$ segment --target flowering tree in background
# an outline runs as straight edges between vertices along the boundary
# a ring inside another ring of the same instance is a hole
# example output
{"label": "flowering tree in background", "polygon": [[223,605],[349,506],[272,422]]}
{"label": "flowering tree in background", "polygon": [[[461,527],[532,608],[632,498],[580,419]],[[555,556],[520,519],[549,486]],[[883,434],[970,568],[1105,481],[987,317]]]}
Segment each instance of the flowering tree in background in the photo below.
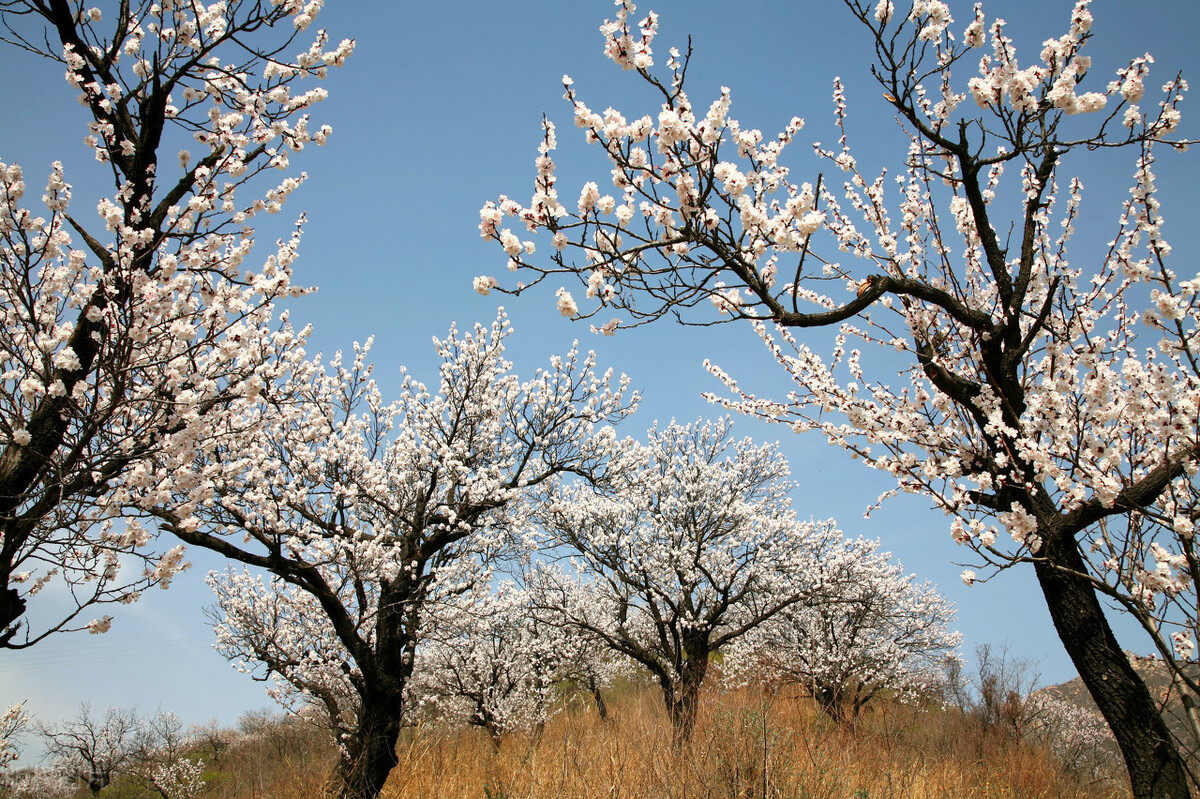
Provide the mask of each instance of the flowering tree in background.
{"label": "flowering tree in background", "polygon": [[[360,346],[352,362],[293,359],[287,379],[264,388],[257,402],[243,404],[241,417],[223,416],[230,429],[213,431],[221,446],[189,469],[194,485],[165,499],[154,489],[145,494],[146,509],[183,540],[270,575],[231,571],[208,579],[218,596],[217,646],[227,657],[276,680],[275,697],[285,703],[317,703],[325,712],[341,746],[336,789],[344,797],[376,797],[396,762],[395,746],[407,708],[405,694],[432,607],[488,580],[488,561],[506,544],[526,498],[541,484],[565,473],[601,478],[615,434],[608,425],[631,412],[637,400],[624,381],[595,371],[594,359],[573,350],[523,382],[503,355],[510,328],[502,312],[491,326],[433,341],[442,361],[436,392],[406,375],[397,401],[384,402]],[[152,477],[169,487],[181,484],[165,463]]]}
{"label": "flowering tree in background", "polygon": [[165,799],[193,799],[205,786],[203,760],[189,756],[196,742],[186,730],[181,720],[174,712],[160,711],[140,720],[133,762],[127,773],[149,790],[156,791]]}
{"label": "flowering tree in background", "polygon": [[630,442],[603,483],[579,481],[557,487],[537,516],[546,531],[546,545],[578,553],[577,566],[588,590],[578,591],[565,573],[544,572],[538,594],[545,605],[561,614],[563,623],[602,640],[609,647],[646,668],[658,684],[678,740],[688,738],[694,725],[698,698],[712,655],[797,601],[836,591],[862,549],[845,541],[833,522],[799,522],[790,506],[787,463],[775,446],[733,440],[729,420],[652,428],[645,443]]}
{"label": "flowering tree in background", "polygon": [[[67,81],[91,116],[85,141],[113,174],[114,194],[98,199],[96,219],[71,212],[71,187],[59,161],[51,167],[40,211],[22,205],[27,183],[19,165],[0,163],[0,526],[0,646],[28,647],[56,630],[106,631],[109,616],[83,623],[76,616],[97,603],[133,601],[147,585],[165,586],[184,563],[182,546],[157,554],[145,549],[151,536],[136,524],[113,523],[121,507],[120,487],[151,458],[181,458],[204,442],[210,416],[276,377],[270,364],[281,341],[274,340],[273,302],[300,292],[290,281],[298,234],[280,245],[257,270],[246,269],[257,213],[276,213],[304,175],[267,180],[310,142],[323,143],[331,131],[310,126],[307,108],[326,95],[322,88],[296,89],[345,59],[354,46],[348,40],[328,50],[324,31],[294,52],[320,3],[120,3],[106,13],[66,0],[3,0],[0,15],[7,27],[3,42],[65,65]],[[36,631],[23,621],[29,599],[55,580],[64,584],[72,606]],[[268,188],[260,199],[240,199],[239,190],[251,183]],[[163,162],[162,148],[182,145],[198,149],[194,158],[185,150]]]}
{"label": "flowering tree in background", "polygon": [[69,799],[76,795],[77,784],[60,771],[50,768],[25,769],[5,779],[2,784],[10,799]]}
{"label": "flowering tree in background", "polygon": [[917,584],[915,575],[904,575],[901,564],[889,562],[890,553],[877,552],[877,543],[864,547],[861,559],[851,566],[851,577],[833,601],[804,602],[791,605],[731,646],[723,663],[727,678],[737,681],[749,677],[796,684],[809,691],[828,715],[839,722],[856,718],[864,706],[881,692],[918,697],[939,689],[948,658],[956,658],[962,635],[948,629],[954,618],[954,607],[927,582]]}
{"label": "flowering tree in background", "polygon": [[589,607],[599,600],[591,595],[598,590],[598,584],[568,577],[561,569],[550,563],[540,562],[524,576],[524,583],[529,599],[530,611],[541,629],[547,629],[546,635],[554,636],[559,654],[558,676],[579,694],[590,697],[601,721],[608,719],[608,707],[605,694],[617,680],[635,678],[645,674],[634,660],[613,648],[601,637],[582,626],[572,623],[568,609]]}
{"label": "flowering tree in background", "polygon": [[1025,717],[1023,725],[1028,737],[1045,745],[1062,770],[1099,783],[1111,770],[1113,736],[1103,719],[1093,712],[1046,693],[1035,693],[1024,701],[1022,710]]}
{"label": "flowering tree in background", "polygon": [[[654,66],[655,14],[633,25],[633,3],[620,0],[616,19],[603,27],[605,52],[661,94],[660,107],[631,121],[614,108],[598,114],[565,82],[577,126],[610,158],[615,197],[588,181],[571,209],[560,202],[553,158],[556,131],[548,122],[529,205],[505,197],[481,210],[481,232],[505,248],[511,268],[532,276],[516,292],[555,274],[577,282],[593,304],[582,310],[566,285],[557,290],[560,313],[591,317],[610,307],[623,314],[600,326],[602,332],[673,316],[688,323],[751,320],[796,387],[782,400],[758,397],[714,365],[730,393],[720,398],[728,407],[808,431],[813,429],[869,465],[895,475],[898,489],[923,494],[952,517],[951,534],[991,568],[1026,562],[1034,569],[1059,636],[1120,744],[1136,797],[1188,796],[1186,773],[1153,700],[1109,628],[1101,598],[1139,618],[1159,650],[1177,662],[1191,657],[1197,604],[1196,479],[1200,437],[1200,276],[1172,272],[1153,168],[1162,146],[1186,147],[1178,132],[1185,81],[1170,76],[1156,97],[1146,88],[1152,57],[1137,56],[1088,92],[1091,15],[1085,0],[1071,10],[1068,29],[1023,66],[1001,20],[988,21],[979,5],[966,24],[955,23],[945,2],[844,1],[874,47],[873,73],[910,140],[893,178],[861,168],[847,142],[844,91],[834,82],[838,145],[815,148],[815,181],[794,182],[785,161],[802,119],[771,138],[732,119],[727,89],[706,110],[694,108],[684,86],[688,57],[672,50],[664,72]],[[1133,182],[1108,239],[1083,269],[1068,260],[1068,242],[1084,209],[1081,182],[1064,173],[1075,160],[1112,148],[1131,153]],[[535,263],[533,246],[504,226],[506,217],[552,236],[553,255]],[[834,326],[838,336],[828,357],[818,356],[794,330]],[[1150,622],[1166,603],[1174,606],[1178,628]],[[500,288],[496,278],[480,277],[476,290]]]}
{"label": "flowering tree in background", "polygon": [[571,649],[563,646],[566,636],[561,629],[541,623],[531,611],[530,595],[507,581],[494,590],[483,584],[432,610],[426,635],[418,649],[414,671],[414,694],[440,718],[464,722],[486,730],[497,747],[505,733],[538,727],[553,713],[561,679],[566,672]]}
{"label": "flowering tree in background", "polygon": [[73,781],[80,781],[93,795],[97,794],[134,763],[141,744],[140,721],[134,709],[109,707],[102,718],[92,718],[89,707],[85,702],[75,718],[64,721],[53,727],[40,726],[40,733],[45,743],[48,755],[55,761],[55,771],[69,775]]}
{"label": "flowering tree in background", "polygon": [[9,707],[0,717],[0,774],[7,772],[10,766],[19,759],[20,755],[18,744],[20,739],[28,727],[30,720],[29,714],[24,711],[24,702],[20,702]]}
{"label": "flowering tree in background", "polygon": [[147,783],[165,799],[193,799],[201,795],[206,783],[203,777],[205,769],[204,761],[199,759],[181,758],[153,767],[148,775]]}
{"label": "flowering tree in background", "polygon": [[[203,786],[203,763],[186,757],[191,744],[177,715],[163,710],[144,717],[131,708],[107,708],[102,718],[93,718],[86,702],[76,717],[54,726],[39,725],[39,730],[53,763],[52,768],[20,783],[18,792],[36,796],[39,789],[48,796],[57,795],[52,789],[63,781],[54,775],[68,778],[68,785],[82,783],[95,796],[119,777],[125,777],[168,799],[191,799]],[[72,787],[60,795],[74,795]]]}

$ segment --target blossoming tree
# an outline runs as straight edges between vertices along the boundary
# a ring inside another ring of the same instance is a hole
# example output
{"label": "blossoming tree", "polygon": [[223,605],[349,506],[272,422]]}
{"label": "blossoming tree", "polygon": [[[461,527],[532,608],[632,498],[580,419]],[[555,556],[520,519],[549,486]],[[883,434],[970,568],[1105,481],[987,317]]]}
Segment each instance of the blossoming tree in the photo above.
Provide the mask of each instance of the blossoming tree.
{"label": "blossoming tree", "polygon": [[507,581],[493,589],[483,584],[432,610],[427,633],[417,651],[414,673],[414,695],[437,718],[474,725],[486,731],[496,747],[508,732],[533,729],[544,723],[555,710],[561,683],[567,673],[573,647],[565,646],[568,630],[541,623],[532,609],[529,593]]}
{"label": "blossoming tree", "polygon": [[[59,161],[51,167],[40,210],[25,206],[26,177],[18,165],[0,163],[0,523],[0,645],[19,649],[63,629],[107,630],[109,617],[84,622],[76,617],[96,603],[133,601],[147,585],[165,586],[184,564],[182,546],[158,554],[145,549],[151,536],[136,524],[113,523],[121,507],[121,485],[150,457],[180,457],[203,445],[208,419],[237,398],[274,379],[273,354],[287,342],[277,339],[272,303],[301,291],[290,282],[298,232],[256,269],[248,268],[256,214],[277,212],[304,175],[269,178],[310,142],[323,143],[331,130],[310,125],[307,109],[326,95],[322,88],[297,89],[345,59],[354,45],[348,40],[328,50],[324,31],[300,43],[320,3],[121,3],[107,13],[65,0],[8,0],[0,3],[6,43],[60,63],[90,118],[85,141],[112,173],[115,192],[98,200],[94,219],[70,209],[71,187]],[[71,607],[35,631],[23,620],[29,599],[56,580]],[[187,151],[164,160],[162,149],[179,143],[197,148],[194,161]],[[254,200],[238,194],[248,184],[266,192]]]}
{"label": "blossoming tree", "polygon": [[70,775],[71,779],[82,783],[94,796],[109,785],[116,776],[126,771],[136,758],[139,746],[140,720],[135,709],[108,707],[102,719],[92,717],[89,707],[85,702],[75,718],[63,721],[52,727],[40,726],[40,733],[45,742],[48,752],[55,761],[57,770]]}
{"label": "blossoming tree", "polygon": [[876,542],[864,546],[860,559],[851,566],[852,577],[832,601],[816,600],[792,605],[732,645],[724,661],[725,675],[735,681],[751,678],[793,683],[810,692],[828,716],[839,722],[856,718],[866,704],[882,692],[917,698],[938,689],[943,680],[947,658],[956,658],[962,635],[949,629],[954,617],[954,607],[927,582],[918,583],[914,574],[905,575],[900,564],[889,561],[890,553],[879,553]]}
{"label": "blossoming tree", "polygon": [[[845,540],[832,521],[798,521],[790,506],[787,462],[773,445],[757,445],[751,439],[733,440],[728,419],[689,425],[674,424],[649,431],[646,443],[632,442],[614,463],[609,479],[601,483],[575,482],[559,486],[536,516],[544,526],[549,548],[577,553],[578,578],[561,571],[543,573],[538,591],[544,605],[560,613],[562,623],[595,637],[648,670],[658,684],[678,740],[688,738],[694,725],[697,703],[712,655],[800,600],[837,592],[860,554],[858,546]],[[574,580],[584,580],[588,590],[577,590]]]}
{"label": "blossoming tree", "polygon": [[13,763],[20,759],[19,743],[30,722],[30,715],[24,711],[24,702],[20,702],[9,707],[0,717],[0,775],[6,774]]}
{"label": "blossoming tree", "polygon": [[[589,109],[568,78],[564,81],[577,126],[610,159],[612,195],[587,181],[572,209],[560,202],[553,153],[558,142],[549,122],[537,160],[535,191],[527,206],[505,197],[482,208],[480,231],[500,244],[525,281],[515,292],[557,275],[581,286],[592,303],[582,310],[565,285],[555,298],[560,312],[589,318],[610,308],[622,313],[599,327],[602,332],[671,316],[687,321],[750,320],[796,386],[783,400],[759,397],[717,366],[728,407],[826,436],[831,443],[895,477],[899,490],[924,494],[952,517],[951,534],[991,568],[1026,563],[1034,570],[1060,638],[1120,744],[1136,796],[1188,796],[1186,773],[1152,698],[1111,631],[1100,600],[1132,612],[1171,663],[1186,661],[1195,646],[1197,461],[1200,450],[1200,275],[1173,271],[1153,167],[1163,147],[1186,147],[1178,132],[1185,81],[1170,76],[1156,95],[1146,87],[1153,58],[1140,54],[1095,86],[1087,46],[1092,22],[1087,0],[1075,3],[1065,35],[1047,40],[1035,58],[1021,62],[1002,20],[989,21],[980,5],[957,27],[944,1],[844,0],[874,51],[873,74],[910,141],[893,179],[861,168],[847,141],[844,91],[835,81],[835,111],[842,135],[835,147],[816,146],[812,181],[794,181],[786,157],[803,123],[798,117],[774,138],[732,119],[727,89],[707,109],[694,107],[684,87],[688,57],[673,49],[661,71],[654,63],[655,14],[634,25],[632,2],[619,0],[617,17],[602,28],[607,56],[656,90],[662,105],[637,118]],[[1069,240],[1085,208],[1082,184],[1068,174],[1073,162],[1105,149],[1130,152],[1133,183],[1104,247],[1086,265],[1069,260]],[[540,261],[504,220],[552,235],[553,254]],[[794,331],[833,326],[838,336],[827,358],[818,355]],[[497,278],[480,277],[477,290],[501,288]],[[1171,603],[1174,626],[1154,620]],[[1195,694],[1195,675],[1179,675]]]}
{"label": "blossoming tree", "polygon": [[[264,388],[257,402],[243,404],[241,417],[222,417],[231,432],[214,431],[223,444],[206,459],[187,466],[195,484],[164,501],[154,489],[145,494],[146,509],[185,542],[208,549],[255,570],[209,575],[218,598],[218,647],[230,659],[275,681],[274,695],[285,704],[315,703],[323,709],[340,743],[336,790],[344,797],[376,797],[396,763],[395,745],[407,710],[406,691],[433,607],[488,580],[489,559],[507,545],[525,500],[538,486],[564,473],[601,478],[615,434],[608,425],[631,412],[637,400],[624,381],[595,371],[593,359],[574,350],[523,382],[503,355],[510,328],[502,312],[492,325],[434,340],[442,362],[436,392],[406,374],[397,401],[384,402],[360,347],[352,361],[293,360],[288,379]],[[152,478],[178,490],[173,464],[161,464]]]}
{"label": "blossoming tree", "polygon": [[[86,702],[75,717],[52,726],[38,725],[48,753],[53,760],[53,770],[20,787],[30,795],[75,795],[74,784],[82,783],[96,796],[119,777],[127,778],[169,799],[192,799],[203,786],[203,762],[186,757],[190,744],[180,720],[173,712],[161,711],[143,717],[132,708],[107,708],[102,718],[93,717]],[[69,788],[60,793],[50,789],[57,782],[51,777],[54,773],[67,777]],[[37,793],[39,783],[44,794]]]}
{"label": "blossoming tree", "polygon": [[546,560],[540,560],[522,577],[531,613],[539,627],[555,638],[559,658],[557,677],[568,691],[567,699],[586,696],[590,698],[601,721],[608,719],[609,710],[605,694],[618,680],[632,681],[647,675],[635,661],[610,647],[602,637],[571,621],[568,608],[587,608],[599,600],[590,594],[604,590],[589,581],[570,578],[558,565]]}

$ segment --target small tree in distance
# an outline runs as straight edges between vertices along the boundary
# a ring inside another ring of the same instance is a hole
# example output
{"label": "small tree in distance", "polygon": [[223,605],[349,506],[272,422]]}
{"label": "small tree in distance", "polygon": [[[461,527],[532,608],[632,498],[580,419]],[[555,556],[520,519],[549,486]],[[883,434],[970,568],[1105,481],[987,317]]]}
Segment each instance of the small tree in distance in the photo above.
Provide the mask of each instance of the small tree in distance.
{"label": "small tree in distance", "polygon": [[[1058,636],[1119,742],[1135,797],[1188,797],[1188,776],[1153,698],[1118,643],[1101,606],[1102,597],[1124,610],[1160,608],[1164,600],[1185,593],[1182,627],[1154,626],[1135,611],[1158,650],[1184,661],[1192,650],[1199,557],[1195,549],[1200,440],[1200,275],[1172,272],[1154,169],[1160,146],[1187,148],[1178,131],[1186,82],[1170,75],[1156,97],[1147,88],[1152,58],[1138,55],[1092,91],[1089,2],[1076,2],[1063,35],[1044,42],[1039,57],[1022,68],[1001,20],[989,21],[979,4],[964,25],[941,0],[844,2],[874,50],[873,75],[910,139],[894,180],[863,170],[848,144],[843,86],[834,81],[835,119],[842,134],[835,148],[818,147],[812,181],[794,183],[784,159],[804,123],[798,116],[774,139],[731,118],[729,90],[698,111],[685,90],[688,56],[672,49],[663,71],[654,67],[655,14],[635,26],[629,1],[602,27],[606,55],[647,83],[663,99],[653,116],[591,111],[567,78],[566,94],[587,140],[605,150],[618,198],[588,180],[570,210],[560,201],[553,156],[557,137],[549,121],[537,160],[534,196],[527,206],[506,197],[481,209],[481,233],[496,240],[525,279],[515,292],[561,274],[595,303],[582,311],[566,285],[557,290],[559,312],[589,317],[611,307],[624,314],[600,326],[602,333],[671,316],[688,322],[751,320],[795,387],[783,400],[759,397],[714,364],[729,393],[715,398],[730,408],[811,432],[896,478],[898,490],[923,494],[952,517],[951,534],[990,568],[1027,563],[1035,572]],[[1131,153],[1133,183],[1103,254],[1084,268],[1068,259],[1068,242],[1083,211],[1082,183],[1063,174],[1071,160],[1113,148]],[[503,223],[507,217],[552,236],[553,251],[544,261]],[[839,332],[829,358],[820,357],[794,331],[833,325]],[[501,287],[486,275],[474,283],[480,292]],[[1196,694],[1195,673],[1178,676]]]}
{"label": "small tree in distance", "polygon": [[134,709],[109,707],[102,718],[93,718],[89,707],[85,702],[76,717],[53,727],[41,726],[39,730],[45,743],[47,752],[55,762],[55,769],[70,776],[72,780],[81,782],[94,796],[112,782],[113,778],[129,769],[136,760],[142,740],[140,719]]}

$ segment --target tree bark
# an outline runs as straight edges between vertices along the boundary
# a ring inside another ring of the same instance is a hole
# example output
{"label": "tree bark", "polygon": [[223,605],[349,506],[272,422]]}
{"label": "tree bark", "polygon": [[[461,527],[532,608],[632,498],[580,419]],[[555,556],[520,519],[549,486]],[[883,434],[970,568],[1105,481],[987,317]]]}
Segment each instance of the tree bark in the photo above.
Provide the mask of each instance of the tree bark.
{"label": "tree bark", "polygon": [[598,682],[594,677],[588,677],[587,687],[594,701],[598,715],[601,721],[606,721],[608,718],[608,707]]}
{"label": "tree bark", "polygon": [[[26,609],[26,602],[20,595],[18,588],[0,588],[0,646],[16,635],[19,628],[19,622]],[[0,567],[5,572],[10,571],[11,559],[6,559]],[[7,587],[9,580],[9,575],[5,573],[2,585]]]}
{"label": "tree bark", "polygon": [[1065,575],[1059,568],[1083,575],[1087,571],[1074,537],[1055,530],[1044,535],[1042,557],[1036,563],[1036,572],[1051,616],[1060,638],[1079,674],[1114,734],[1128,770],[1134,799],[1191,799],[1185,768],[1154,699],[1116,640],[1093,589],[1082,581]]}
{"label": "tree bark", "polygon": [[673,739],[676,745],[681,745],[690,739],[695,726],[700,690],[707,670],[709,654],[706,641],[702,647],[692,642],[685,642],[685,649],[690,650],[690,655],[682,665],[681,672],[676,680],[660,682],[673,730]]}
{"label": "tree bark", "polygon": [[813,687],[813,696],[824,713],[838,725],[842,725],[846,720],[844,701],[841,691],[829,686],[818,685]]}
{"label": "tree bark", "polygon": [[391,772],[398,763],[396,748],[401,727],[401,702],[364,703],[356,737],[345,743],[329,794],[340,799],[374,799],[379,796]]}
{"label": "tree bark", "polygon": [[694,730],[697,712],[699,695],[699,682],[680,680],[678,684],[672,687],[662,686],[669,718],[672,725],[673,740],[676,745],[681,745],[689,740]]}

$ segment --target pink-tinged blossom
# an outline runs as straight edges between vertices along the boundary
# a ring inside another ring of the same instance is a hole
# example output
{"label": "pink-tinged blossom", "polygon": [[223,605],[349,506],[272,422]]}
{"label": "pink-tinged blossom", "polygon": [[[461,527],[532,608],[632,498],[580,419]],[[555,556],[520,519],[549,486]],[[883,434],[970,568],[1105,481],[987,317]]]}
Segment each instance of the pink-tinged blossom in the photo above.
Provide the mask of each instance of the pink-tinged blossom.
{"label": "pink-tinged blossom", "polygon": [[556,305],[559,312],[562,316],[572,317],[578,315],[578,307],[569,291],[560,287],[556,292]]}
{"label": "pink-tinged blossom", "polygon": [[518,237],[510,231],[506,229],[500,232],[500,239],[501,245],[507,254],[511,257],[516,257],[522,252],[522,246]]}
{"label": "pink-tinged blossom", "polygon": [[652,51],[651,45],[656,35],[658,25],[657,14],[650,12],[639,24],[635,31],[630,22],[636,7],[632,0],[616,0],[615,4],[618,9],[615,21],[606,20],[600,29],[605,41],[604,53],[624,70],[634,69],[643,70],[653,66]]}
{"label": "pink-tinged blossom", "polygon": [[593,182],[586,183],[581,191],[578,203],[579,215],[583,215],[592,211],[595,207],[600,198],[600,196],[597,184]]}
{"label": "pink-tinged blossom", "polygon": [[613,318],[601,326],[592,326],[592,332],[601,334],[607,336],[613,336],[620,324],[620,319]]}
{"label": "pink-tinged blossom", "polygon": [[1104,94],[1096,92],[1088,92],[1078,97],[1077,100],[1076,110],[1081,113],[1091,113],[1104,109],[1107,104],[1107,98]]}
{"label": "pink-tinged blossom", "polygon": [[493,276],[478,276],[473,281],[473,286],[475,291],[480,294],[485,296],[489,294],[491,290],[499,285],[497,279]]}
{"label": "pink-tinged blossom", "polygon": [[108,632],[111,627],[112,617],[107,615],[102,618],[92,620],[86,625],[87,629],[90,634],[100,634]]}
{"label": "pink-tinged blossom", "polygon": [[970,48],[978,48],[983,46],[986,40],[985,31],[985,21],[982,10],[982,5],[976,2],[975,9],[975,17],[965,30],[963,34],[963,41],[966,46]]}
{"label": "pink-tinged blossom", "polygon": [[922,41],[937,41],[946,29],[953,21],[948,6],[940,0],[914,0],[913,7],[910,13],[910,19],[922,23],[917,37]]}

